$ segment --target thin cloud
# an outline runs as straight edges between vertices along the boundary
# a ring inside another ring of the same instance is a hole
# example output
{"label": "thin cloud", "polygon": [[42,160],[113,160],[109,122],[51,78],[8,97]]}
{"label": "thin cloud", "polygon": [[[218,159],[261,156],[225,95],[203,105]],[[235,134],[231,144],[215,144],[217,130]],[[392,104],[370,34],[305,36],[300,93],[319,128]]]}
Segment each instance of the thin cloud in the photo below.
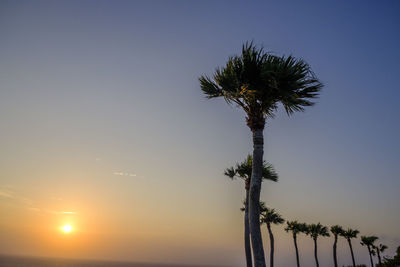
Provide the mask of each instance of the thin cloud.
{"label": "thin cloud", "polygon": [[119,172],[114,172],[113,174],[117,176],[123,176],[136,177],[137,175],[133,173]]}
{"label": "thin cloud", "polygon": [[76,212],[74,211],[63,211],[60,213],[65,214],[76,214]]}
{"label": "thin cloud", "polygon": [[78,213],[75,211],[59,211],[45,210],[45,212],[57,215],[74,215]]}
{"label": "thin cloud", "polygon": [[0,191],[0,197],[15,199],[14,193],[10,191]]}
{"label": "thin cloud", "polygon": [[[0,198],[5,198],[22,207],[25,208],[30,211],[35,212],[40,212],[53,214],[58,215],[73,215],[77,214],[77,212],[73,210],[66,210],[58,211],[43,209],[37,207],[32,199],[21,196],[17,194],[12,191],[4,189],[4,187],[0,189]],[[53,199],[61,201],[63,199],[59,198],[53,198]]]}

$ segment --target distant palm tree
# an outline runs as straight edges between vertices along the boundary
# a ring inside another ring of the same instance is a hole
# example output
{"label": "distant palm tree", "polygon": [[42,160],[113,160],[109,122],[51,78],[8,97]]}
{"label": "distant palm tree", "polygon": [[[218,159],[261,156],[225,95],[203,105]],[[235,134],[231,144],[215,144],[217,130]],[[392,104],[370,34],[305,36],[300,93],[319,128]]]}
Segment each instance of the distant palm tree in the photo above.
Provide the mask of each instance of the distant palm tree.
{"label": "distant palm tree", "polygon": [[[246,261],[247,267],[252,267],[251,249],[250,240],[250,235],[248,213],[248,208],[249,188],[252,171],[252,156],[248,155],[246,159],[242,162],[238,164],[234,167],[227,168],[224,173],[227,176],[232,179],[238,178],[245,181],[245,187],[246,195],[244,203],[244,213],[245,211],[244,220],[244,225],[245,229],[244,233],[245,249]],[[275,171],[272,165],[263,161],[262,179],[267,180],[278,181],[278,175]]]}
{"label": "distant palm tree", "polygon": [[300,267],[299,255],[297,243],[297,236],[299,233],[303,233],[306,231],[307,227],[308,226],[304,223],[300,223],[296,221],[287,221],[287,226],[285,227],[285,231],[288,232],[292,232],[296,254],[296,257],[297,267]]}
{"label": "distant palm tree", "polygon": [[348,228],[348,229],[341,234],[348,242],[350,249],[353,265],[353,267],[356,267],[356,265],[353,250],[351,240],[353,238],[357,238],[357,236],[359,233],[359,231]]}
{"label": "distant palm tree", "polygon": [[249,220],[254,261],[255,267],[265,267],[265,262],[260,225],[259,205],[261,188],[264,141],[263,132],[265,125],[265,118],[272,118],[280,102],[289,116],[296,111],[303,111],[305,107],[313,105],[312,100],[317,97],[322,85],[314,75],[309,65],[302,60],[289,56],[279,57],[266,52],[262,48],[258,48],[252,43],[247,43],[242,46],[242,55],[230,57],[225,66],[217,69],[212,77],[204,76],[199,77],[201,89],[207,98],[213,98],[222,97],[229,104],[234,103],[243,109],[247,115],[246,122],[253,135],[253,154],[252,175],[249,192]]}
{"label": "distant palm tree", "polygon": [[265,223],[267,226],[268,231],[270,240],[270,267],[274,267],[274,237],[271,228],[271,224],[282,224],[286,221],[282,218],[282,216],[276,212],[275,213],[275,209],[270,209],[264,205],[260,208],[261,216],[261,223]]}
{"label": "distant palm tree", "polygon": [[317,240],[319,236],[323,236],[327,237],[330,236],[329,231],[327,227],[322,225],[319,223],[317,224],[312,224],[307,226],[306,234],[311,236],[310,237],[313,239],[314,243],[314,254],[316,265],[318,267],[319,267],[318,255],[317,250]]}
{"label": "distant palm tree", "polygon": [[338,236],[342,234],[344,231],[342,227],[338,225],[335,225],[330,228],[331,233],[334,235],[333,253],[334,262],[334,266],[336,267],[338,266],[337,261],[337,244]]}
{"label": "distant palm tree", "polygon": [[379,265],[379,267],[382,266],[381,255],[380,253],[385,251],[388,247],[385,245],[380,244],[377,246],[373,246],[373,247],[375,250],[378,257],[379,263],[378,267]]}
{"label": "distant palm tree", "polygon": [[379,238],[375,236],[361,236],[361,245],[363,246],[367,246],[368,252],[369,252],[371,267],[375,267],[373,266],[373,262],[372,255],[376,253],[372,250],[374,246],[374,242]]}

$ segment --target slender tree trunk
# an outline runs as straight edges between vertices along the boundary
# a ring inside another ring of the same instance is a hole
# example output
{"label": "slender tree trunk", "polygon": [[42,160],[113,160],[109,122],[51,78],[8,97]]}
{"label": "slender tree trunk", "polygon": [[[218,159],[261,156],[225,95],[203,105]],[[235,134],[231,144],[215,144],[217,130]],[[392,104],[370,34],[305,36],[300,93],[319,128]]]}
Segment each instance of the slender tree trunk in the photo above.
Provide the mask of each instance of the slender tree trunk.
{"label": "slender tree trunk", "polygon": [[246,261],[247,267],[252,267],[252,257],[251,253],[250,236],[249,222],[248,209],[249,206],[248,201],[249,195],[249,191],[250,190],[246,189],[245,212],[244,219],[244,224],[245,228],[244,235],[245,249]]}
{"label": "slender tree trunk", "polygon": [[260,212],[259,207],[261,184],[262,173],[263,155],[263,129],[253,129],[253,149],[252,172],[252,176],[250,182],[249,205],[249,218],[250,230],[251,242],[253,251],[254,265],[256,267],[266,267],[261,233],[260,224]]}
{"label": "slender tree trunk", "polygon": [[293,234],[294,244],[295,245],[296,257],[297,267],[300,267],[299,255],[297,243],[297,238],[296,234]]}
{"label": "slender tree trunk", "polygon": [[274,265],[274,237],[272,232],[270,223],[267,223],[267,228],[269,233],[270,243],[270,267],[273,267]]}
{"label": "slender tree trunk", "polygon": [[369,245],[367,246],[370,258],[371,267],[375,267],[373,265],[373,261],[370,247]]}
{"label": "slender tree trunk", "polygon": [[381,267],[382,264],[381,259],[379,248],[376,248],[376,250],[379,262],[379,267]]}
{"label": "slender tree trunk", "polygon": [[317,240],[318,239],[314,238],[314,253],[316,264],[317,267],[319,267],[318,257],[317,252]]}
{"label": "slender tree trunk", "polygon": [[333,248],[334,265],[336,267],[338,267],[337,262],[337,240],[338,238],[336,234],[335,236]]}
{"label": "slender tree trunk", "polygon": [[352,246],[351,241],[350,239],[347,239],[350,249],[352,258],[353,266],[354,267],[356,267],[354,255]]}

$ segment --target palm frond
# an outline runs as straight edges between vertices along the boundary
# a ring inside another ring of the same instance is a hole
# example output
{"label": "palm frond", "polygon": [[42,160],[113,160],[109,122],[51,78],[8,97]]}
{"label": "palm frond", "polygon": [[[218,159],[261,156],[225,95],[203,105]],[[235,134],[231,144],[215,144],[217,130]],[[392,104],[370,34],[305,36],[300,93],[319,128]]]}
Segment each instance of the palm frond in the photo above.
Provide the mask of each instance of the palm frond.
{"label": "palm frond", "polygon": [[216,69],[212,77],[202,76],[199,78],[202,91],[203,91],[207,98],[223,97],[228,104],[235,103],[243,109],[246,113],[248,126],[252,129],[263,128],[265,117],[273,117],[279,103],[282,103],[288,115],[296,111],[303,111],[305,107],[315,104],[312,100],[318,97],[319,92],[323,86],[321,82],[316,78],[309,65],[301,59],[297,59],[292,56],[276,56],[263,50],[265,49],[256,47],[253,42],[246,42],[242,47],[241,55],[230,57],[224,66]]}
{"label": "palm frond", "polygon": [[[240,163],[236,164],[236,168],[232,167],[226,169],[224,173],[228,177],[232,178],[236,177],[244,179],[250,178],[252,174],[252,156],[248,155],[244,161]],[[262,174],[262,178],[265,180],[270,180],[276,182],[278,181],[278,175],[274,168],[273,169],[273,165],[264,161],[263,164]]]}
{"label": "palm frond", "polygon": [[306,234],[311,236],[313,239],[317,239],[319,235],[320,236],[326,236],[326,237],[330,236],[329,232],[327,227],[322,225],[323,224],[317,223],[319,224],[312,224],[308,225],[306,232]]}

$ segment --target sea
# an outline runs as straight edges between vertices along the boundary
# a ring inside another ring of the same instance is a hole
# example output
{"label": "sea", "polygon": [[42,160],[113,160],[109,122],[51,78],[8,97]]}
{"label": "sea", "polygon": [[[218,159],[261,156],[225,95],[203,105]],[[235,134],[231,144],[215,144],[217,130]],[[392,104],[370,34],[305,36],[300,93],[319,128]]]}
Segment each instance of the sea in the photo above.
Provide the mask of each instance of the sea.
{"label": "sea", "polygon": [[109,267],[173,267],[222,267],[220,266],[189,265],[169,264],[162,264],[130,262],[103,261],[93,260],[84,260],[68,259],[54,258],[34,257],[22,256],[0,255],[0,267]]}

